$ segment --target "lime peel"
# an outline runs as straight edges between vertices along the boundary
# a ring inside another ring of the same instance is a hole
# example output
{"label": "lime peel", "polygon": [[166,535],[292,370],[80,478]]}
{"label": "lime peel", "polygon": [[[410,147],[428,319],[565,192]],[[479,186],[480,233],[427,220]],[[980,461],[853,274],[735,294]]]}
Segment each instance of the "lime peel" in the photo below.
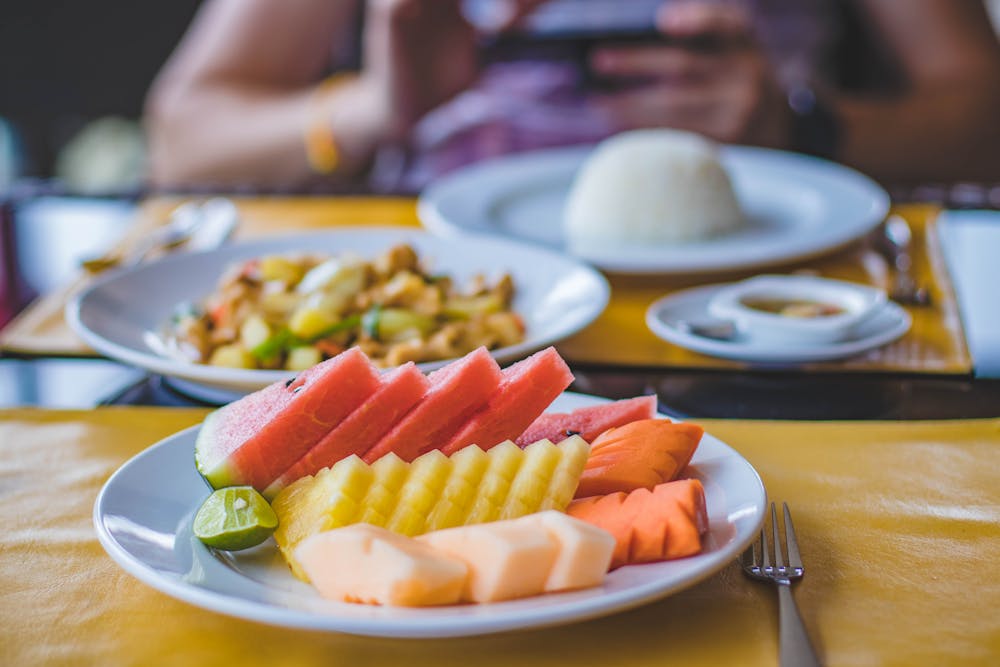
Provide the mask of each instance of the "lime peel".
{"label": "lime peel", "polygon": [[208,546],[229,551],[235,551],[249,548],[257,545],[268,539],[278,525],[278,518],[266,500],[251,486],[235,486],[216,490],[204,501],[194,518],[193,529],[195,536]]}

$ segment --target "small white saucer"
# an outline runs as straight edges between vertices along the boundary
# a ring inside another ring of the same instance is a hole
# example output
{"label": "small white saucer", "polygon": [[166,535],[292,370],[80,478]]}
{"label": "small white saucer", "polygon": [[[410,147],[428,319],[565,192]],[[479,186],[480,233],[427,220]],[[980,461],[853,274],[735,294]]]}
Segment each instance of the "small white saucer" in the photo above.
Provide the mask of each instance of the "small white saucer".
{"label": "small white saucer", "polygon": [[681,291],[655,301],[647,310],[646,322],[655,335],[666,341],[693,351],[712,356],[741,361],[776,364],[788,364],[834,360],[854,356],[896,340],[908,331],[911,325],[911,317],[907,311],[891,301],[885,303],[856,327],[849,336],[839,341],[812,345],[788,345],[779,340],[738,330],[733,338],[723,340],[695,334],[682,323],[698,323],[716,320],[708,311],[709,300],[728,284],[705,286]]}

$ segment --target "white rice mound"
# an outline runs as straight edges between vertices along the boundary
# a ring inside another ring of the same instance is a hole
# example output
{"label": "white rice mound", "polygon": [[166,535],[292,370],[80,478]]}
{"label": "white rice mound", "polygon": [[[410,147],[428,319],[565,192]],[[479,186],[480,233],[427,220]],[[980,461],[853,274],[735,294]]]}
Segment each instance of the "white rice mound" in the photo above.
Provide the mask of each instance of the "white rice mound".
{"label": "white rice mound", "polygon": [[737,230],[745,223],[729,178],[719,161],[715,144],[698,134],[668,129],[644,129],[620,133],[600,143],[579,171],[569,193],[564,212],[564,230],[570,247],[584,250],[612,246],[661,245],[693,241]]}

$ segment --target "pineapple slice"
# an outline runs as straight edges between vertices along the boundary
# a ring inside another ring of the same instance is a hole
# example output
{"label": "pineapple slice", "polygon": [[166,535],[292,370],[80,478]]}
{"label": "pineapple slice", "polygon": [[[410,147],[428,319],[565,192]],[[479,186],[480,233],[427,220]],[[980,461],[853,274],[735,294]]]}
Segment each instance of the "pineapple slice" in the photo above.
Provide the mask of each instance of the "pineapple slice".
{"label": "pineapple slice", "polygon": [[307,476],[296,481],[277,495],[271,504],[279,518],[279,526],[273,537],[296,575],[304,579],[303,571],[290,555],[303,539],[313,534],[355,522],[374,475],[371,469],[358,456],[352,456],[338,462],[334,467],[321,470],[314,476]]}
{"label": "pineapple slice", "polygon": [[442,491],[452,471],[452,464],[449,458],[438,450],[432,450],[414,460],[410,466],[409,475],[399,492],[397,505],[386,526],[390,530],[404,535],[411,536],[425,532],[424,527],[427,518],[441,496]]}
{"label": "pineapple slice", "polygon": [[367,465],[355,454],[334,465],[323,478],[323,483],[330,491],[327,497],[324,530],[355,523],[358,512],[374,477],[371,467]]}
{"label": "pineapple slice", "polygon": [[591,447],[580,435],[574,435],[561,441],[556,446],[561,450],[562,455],[556,465],[547,488],[536,511],[543,511],[551,509],[564,510],[573,498],[590,452]]}
{"label": "pineapple slice", "polygon": [[509,440],[493,447],[487,453],[489,464],[476,491],[476,497],[466,517],[465,524],[482,523],[497,520],[510,488],[510,484],[516,475],[524,457],[523,451]]}
{"label": "pineapple slice", "polygon": [[454,526],[464,525],[466,516],[475,499],[477,489],[490,460],[486,452],[476,446],[468,446],[451,455],[452,473],[441,492],[441,500],[434,508],[427,520],[427,530],[431,531]]}
{"label": "pineapple slice", "polygon": [[434,530],[521,516],[548,509],[564,510],[573,496],[589,452],[589,445],[577,435],[555,445],[545,439],[522,449],[509,440],[485,451],[474,445],[464,448],[449,458],[435,449],[407,464],[392,452],[369,466],[356,456],[349,457],[313,476],[301,478],[278,493],[272,504],[279,519],[279,526],[274,536],[282,553],[298,577],[304,578],[304,574],[292,556],[293,549],[307,536],[352,523],[364,522],[384,527],[404,535],[416,535]]}
{"label": "pineapple slice", "polygon": [[500,510],[499,520],[516,518],[536,511],[546,493],[554,471],[561,457],[561,452],[551,441],[544,439],[525,447],[523,461],[510,485],[506,500]]}
{"label": "pineapple slice", "polygon": [[399,492],[409,473],[409,466],[395,454],[390,452],[371,465],[374,475],[374,479],[360,517],[359,522],[385,527],[395,507]]}

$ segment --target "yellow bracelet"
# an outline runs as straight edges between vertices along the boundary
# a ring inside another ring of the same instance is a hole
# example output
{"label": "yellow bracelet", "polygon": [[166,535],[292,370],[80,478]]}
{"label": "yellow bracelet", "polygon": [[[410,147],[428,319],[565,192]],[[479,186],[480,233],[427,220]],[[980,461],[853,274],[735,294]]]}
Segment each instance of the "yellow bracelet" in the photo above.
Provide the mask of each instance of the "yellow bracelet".
{"label": "yellow bracelet", "polygon": [[313,171],[319,174],[327,175],[335,171],[340,162],[340,153],[325,103],[329,95],[345,84],[353,81],[356,76],[352,73],[339,73],[325,79],[316,86],[311,97],[309,117],[304,134],[304,144],[307,160]]}

